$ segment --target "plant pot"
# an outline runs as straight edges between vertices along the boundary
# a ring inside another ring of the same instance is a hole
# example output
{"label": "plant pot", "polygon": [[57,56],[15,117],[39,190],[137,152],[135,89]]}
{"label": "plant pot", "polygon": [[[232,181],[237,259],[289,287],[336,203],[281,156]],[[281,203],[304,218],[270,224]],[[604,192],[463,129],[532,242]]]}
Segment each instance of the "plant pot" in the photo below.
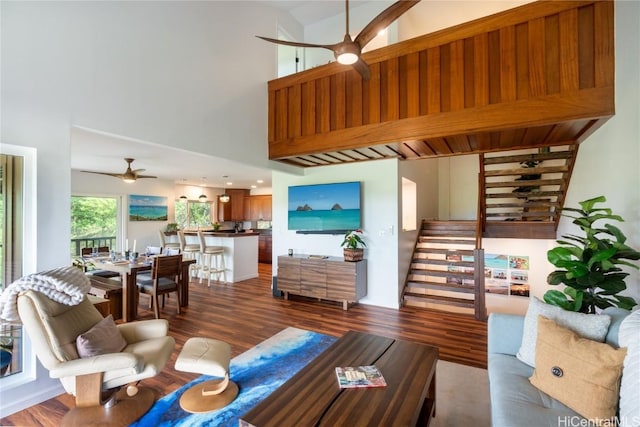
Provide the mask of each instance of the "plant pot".
{"label": "plant pot", "polygon": [[344,259],[345,261],[354,262],[359,261],[363,259],[363,254],[364,250],[361,248],[354,248],[356,249],[349,248],[345,248],[343,249]]}

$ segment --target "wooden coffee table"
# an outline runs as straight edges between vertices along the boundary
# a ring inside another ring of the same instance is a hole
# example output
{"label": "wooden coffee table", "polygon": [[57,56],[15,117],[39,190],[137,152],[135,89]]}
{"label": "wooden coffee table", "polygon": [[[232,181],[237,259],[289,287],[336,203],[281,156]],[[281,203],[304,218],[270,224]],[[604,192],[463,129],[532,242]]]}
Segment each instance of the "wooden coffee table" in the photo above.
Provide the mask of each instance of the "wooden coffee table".
{"label": "wooden coffee table", "polygon": [[[401,426],[428,425],[431,417],[435,415],[435,401],[436,367],[439,349],[431,346],[353,331],[349,331],[298,373],[240,419],[240,427],[259,427],[293,425],[305,426],[368,425]],[[355,366],[374,365],[382,372],[388,387],[374,388],[340,389],[335,374],[335,366]]]}

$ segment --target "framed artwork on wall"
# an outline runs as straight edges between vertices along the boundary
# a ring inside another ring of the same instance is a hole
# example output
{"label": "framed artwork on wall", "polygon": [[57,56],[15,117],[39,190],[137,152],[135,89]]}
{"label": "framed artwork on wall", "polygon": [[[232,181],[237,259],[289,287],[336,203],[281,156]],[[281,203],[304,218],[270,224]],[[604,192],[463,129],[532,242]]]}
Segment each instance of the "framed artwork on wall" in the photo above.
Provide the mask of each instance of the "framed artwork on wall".
{"label": "framed artwork on wall", "polygon": [[129,221],[168,221],[168,212],[167,197],[159,196],[135,195],[129,195]]}

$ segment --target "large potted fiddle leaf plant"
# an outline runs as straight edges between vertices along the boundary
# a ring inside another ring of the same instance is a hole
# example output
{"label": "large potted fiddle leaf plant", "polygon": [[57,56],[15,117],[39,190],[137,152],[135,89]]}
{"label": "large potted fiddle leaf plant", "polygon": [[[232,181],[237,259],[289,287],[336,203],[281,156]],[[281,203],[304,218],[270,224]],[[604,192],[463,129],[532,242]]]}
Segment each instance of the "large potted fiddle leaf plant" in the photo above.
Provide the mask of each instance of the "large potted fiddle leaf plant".
{"label": "large potted fiddle leaf plant", "polygon": [[619,294],[626,289],[625,278],[630,274],[623,271],[619,266],[625,266],[638,269],[637,263],[632,262],[640,259],[640,252],[626,245],[626,237],[621,230],[608,222],[611,221],[624,221],[620,216],[612,214],[612,209],[594,206],[607,201],[603,195],[579,203],[581,208],[566,208],[562,210],[573,214],[562,214],[573,219],[573,223],[584,232],[584,236],[569,234],[561,236],[566,240],[557,240],[558,246],[548,251],[547,258],[558,269],[548,275],[547,282],[553,286],[565,284],[564,291],[550,290],[545,293],[544,299],[547,303],[559,306],[566,310],[595,314],[597,308],[602,309],[614,306],[630,310],[637,304],[633,298]]}

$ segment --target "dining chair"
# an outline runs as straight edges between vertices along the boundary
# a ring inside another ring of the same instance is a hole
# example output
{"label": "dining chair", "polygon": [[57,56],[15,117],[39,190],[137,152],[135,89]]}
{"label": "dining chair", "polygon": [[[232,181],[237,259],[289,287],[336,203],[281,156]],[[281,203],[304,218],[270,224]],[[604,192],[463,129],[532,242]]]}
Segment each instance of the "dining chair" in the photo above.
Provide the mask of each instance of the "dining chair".
{"label": "dining chair", "polygon": [[161,246],[147,246],[145,252],[148,255],[158,255],[162,254],[163,247]]}
{"label": "dining chair", "polygon": [[176,248],[168,247],[166,249],[165,247],[163,254],[166,255],[177,255],[181,254],[181,252],[180,248]]}
{"label": "dining chair", "polygon": [[[81,256],[83,259],[83,270],[86,274],[99,277],[110,278],[115,278],[120,277],[120,273],[99,269],[95,269],[93,263],[89,260],[83,258],[92,256],[92,250],[91,246],[86,248],[81,248]],[[98,253],[109,253],[109,246],[98,247]]]}
{"label": "dining chair", "polygon": [[[160,318],[159,313],[159,296],[175,292],[177,293],[177,312],[180,313],[181,298],[180,289],[180,280],[182,259],[182,255],[173,255],[171,256],[157,256],[153,258],[152,270],[150,278],[146,278],[142,277],[137,279],[137,284],[140,292],[151,296],[154,313],[156,319]],[[163,300],[163,308],[164,306],[164,298]]]}

